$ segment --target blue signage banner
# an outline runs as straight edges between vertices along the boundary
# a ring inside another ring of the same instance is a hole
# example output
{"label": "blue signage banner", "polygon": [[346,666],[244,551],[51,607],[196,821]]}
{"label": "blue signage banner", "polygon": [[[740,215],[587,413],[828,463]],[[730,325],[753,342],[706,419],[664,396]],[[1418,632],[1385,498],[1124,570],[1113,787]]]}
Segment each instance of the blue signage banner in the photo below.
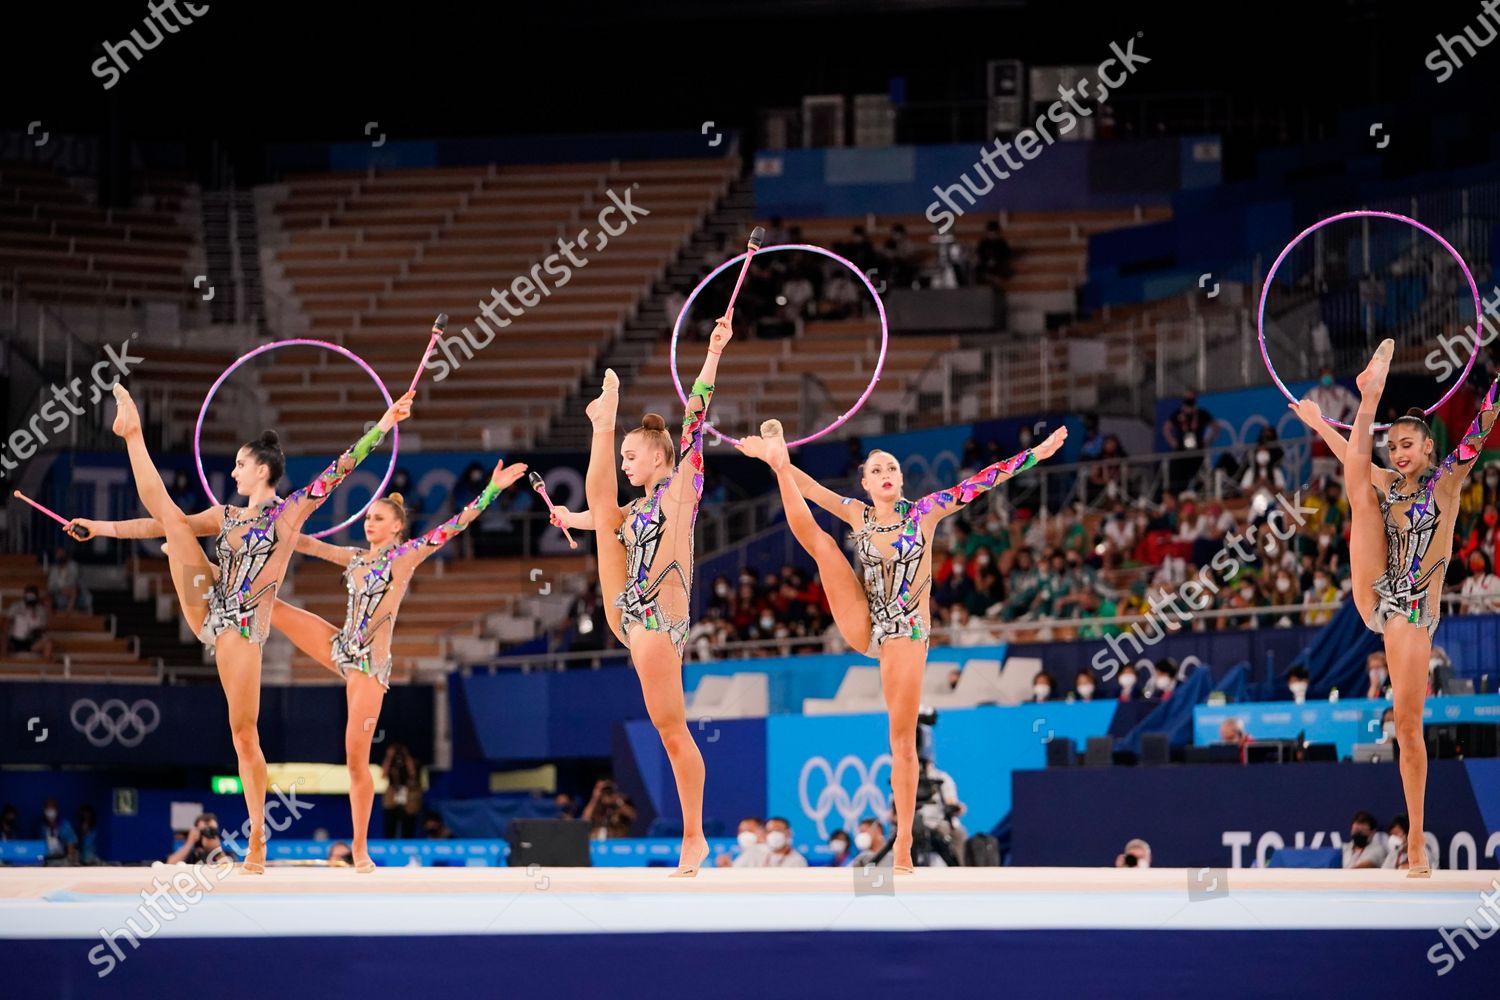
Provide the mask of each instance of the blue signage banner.
{"label": "blue signage banner", "polygon": [[[840,716],[773,716],[767,720],[767,813],[785,816],[802,837],[824,839],[836,829],[852,830],[861,818],[887,814],[890,794],[889,726],[885,714]],[[1110,701],[1087,703],[1058,702],[1007,707],[989,706],[939,713],[933,736],[936,765],[954,779],[960,800],[968,807],[963,823],[971,832],[988,831],[1012,809],[1010,776],[1016,769],[1044,767],[1047,740],[1062,738],[1079,741],[1108,731],[1116,703]]]}

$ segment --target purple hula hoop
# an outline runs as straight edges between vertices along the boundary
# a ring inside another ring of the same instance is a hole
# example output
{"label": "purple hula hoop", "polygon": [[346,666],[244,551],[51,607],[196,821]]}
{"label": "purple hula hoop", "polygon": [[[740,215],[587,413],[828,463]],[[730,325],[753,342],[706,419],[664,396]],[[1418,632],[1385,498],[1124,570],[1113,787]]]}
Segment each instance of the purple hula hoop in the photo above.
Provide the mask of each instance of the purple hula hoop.
{"label": "purple hula hoop", "polygon": [[[1271,266],[1264,280],[1257,316],[1258,341],[1263,360],[1276,385],[1287,399],[1294,403],[1298,402],[1276,372],[1268,354],[1264,330],[1264,311],[1274,276],[1285,257],[1308,235],[1321,228],[1339,220],[1361,217],[1375,217],[1391,219],[1407,223],[1437,240],[1457,262],[1473,293],[1476,312],[1474,349],[1464,368],[1448,391],[1432,406],[1423,412],[1430,415],[1448,401],[1467,379],[1482,344],[1483,312],[1481,296],[1471,271],[1458,252],[1445,238],[1431,228],[1412,218],[1395,213],[1372,210],[1359,210],[1341,213],[1322,220],[1302,231],[1283,249]],[[1325,421],[1332,426],[1347,430],[1353,429],[1349,425],[1324,416]],[[1375,424],[1375,430],[1388,429],[1389,425]]]}
{"label": "purple hula hoop", "polygon": [[[886,313],[880,296],[866,274],[851,261],[827,249],[807,244],[785,244],[764,247],[757,251],[756,255],[785,250],[802,250],[819,254],[841,263],[855,274],[869,291],[876,305],[880,321],[881,343],[879,355],[870,383],[854,405],[826,427],[814,433],[787,443],[790,449],[811,442],[838,428],[856,413],[873,391],[880,378],[888,344],[888,326]],[[701,280],[685,301],[674,326],[670,348],[670,365],[673,383],[684,408],[689,404],[677,371],[677,346],[681,327],[697,297],[715,277],[743,260],[748,254],[743,252],[722,263]],[[741,441],[720,432],[705,420],[703,424],[704,429],[732,445],[738,445]]]}
{"label": "purple hula hoop", "polygon": [[[204,400],[198,415],[193,438],[193,453],[198,474],[206,495],[216,507],[219,503],[206,478],[201,456],[201,433],[207,409],[223,382],[243,364],[261,354],[281,347],[303,345],[328,349],[354,361],[372,378],[388,407],[393,404],[392,398],[376,373],[365,361],[351,351],[339,345],[315,339],[290,339],[265,344],[244,355],[229,366],[214,382]],[[384,492],[392,477],[399,444],[399,427],[392,427],[392,451],[385,475],[369,501],[360,510],[343,522],[333,527],[311,534],[311,538],[321,538],[338,532],[363,516],[370,504]]]}

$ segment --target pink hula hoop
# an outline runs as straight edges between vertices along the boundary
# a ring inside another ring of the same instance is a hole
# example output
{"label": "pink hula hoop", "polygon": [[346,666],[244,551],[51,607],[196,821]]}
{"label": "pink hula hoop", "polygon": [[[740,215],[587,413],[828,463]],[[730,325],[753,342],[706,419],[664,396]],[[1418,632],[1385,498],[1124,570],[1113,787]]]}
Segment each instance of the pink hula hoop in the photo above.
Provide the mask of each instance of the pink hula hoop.
{"label": "pink hula hoop", "polygon": [[[888,344],[888,325],[886,313],[880,296],[866,274],[851,261],[822,247],[803,244],[785,244],[763,247],[754,253],[761,254],[786,250],[802,250],[822,255],[838,262],[854,273],[868,290],[875,303],[880,320],[881,340],[880,351],[871,380],[854,405],[826,427],[814,433],[788,443],[789,449],[811,442],[837,429],[855,414],[871,394],[879,380]],[[681,328],[695,300],[713,279],[748,256],[746,251],[722,263],[702,279],[687,298],[674,325],[670,348],[670,368],[675,389],[684,407],[689,403],[677,371],[677,347]],[[719,439],[737,446],[741,441],[719,431],[705,419],[703,428]]]}
{"label": "pink hula hoop", "polygon": [[[207,409],[223,382],[242,365],[261,354],[281,347],[292,346],[313,346],[331,350],[353,361],[371,377],[388,407],[393,404],[392,398],[373,368],[353,352],[339,345],[315,339],[289,339],[265,344],[249,352],[231,364],[213,383],[199,410],[193,438],[193,453],[200,482],[213,505],[218,506],[220,502],[214,495],[205,475],[201,451],[201,433]],[[321,538],[338,532],[360,518],[374,501],[383,494],[392,477],[399,446],[399,427],[392,427],[392,450],[385,475],[367,503],[341,524],[309,535],[313,538]]]}
{"label": "pink hula hoop", "polygon": [[[1474,297],[1475,311],[1475,344],[1467,363],[1450,388],[1435,404],[1423,411],[1429,416],[1448,401],[1465,382],[1482,345],[1483,309],[1480,293],[1471,271],[1456,249],[1442,236],[1431,228],[1416,220],[1396,213],[1372,210],[1358,210],[1337,214],[1324,219],[1307,228],[1292,239],[1276,258],[1265,277],[1257,314],[1258,341],[1263,360],[1276,385],[1291,403],[1299,402],[1282,381],[1269,358],[1264,331],[1264,312],[1270,288],[1277,270],[1287,255],[1306,237],[1317,230],[1337,221],[1360,217],[1375,217],[1391,219],[1406,223],[1429,235],[1441,244],[1456,261],[1468,283]],[[1352,429],[1350,425],[1324,416],[1325,421],[1332,426],[1347,430]],[[1375,430],[1386,430],[1390,425],[1376,423]]]}

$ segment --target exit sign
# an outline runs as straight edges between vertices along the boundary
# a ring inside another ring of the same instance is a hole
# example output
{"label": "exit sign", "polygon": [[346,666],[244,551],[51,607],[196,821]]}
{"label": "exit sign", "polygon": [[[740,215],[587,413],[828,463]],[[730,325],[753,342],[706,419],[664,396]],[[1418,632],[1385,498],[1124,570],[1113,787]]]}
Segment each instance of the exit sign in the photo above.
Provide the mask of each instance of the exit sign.
{"label": "exit sign", "polygon": [[212,789],[215,794],[241,794],[243,790],[241,779],[236,776],[212,776]]}

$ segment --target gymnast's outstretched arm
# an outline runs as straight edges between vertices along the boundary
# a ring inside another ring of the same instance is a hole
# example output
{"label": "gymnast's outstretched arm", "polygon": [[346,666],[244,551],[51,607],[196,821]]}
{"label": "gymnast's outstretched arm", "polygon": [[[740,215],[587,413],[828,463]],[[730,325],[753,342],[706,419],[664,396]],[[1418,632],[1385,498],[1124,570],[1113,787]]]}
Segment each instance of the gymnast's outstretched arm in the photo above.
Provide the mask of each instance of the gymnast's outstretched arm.
{"label": "gymnast's outstretched arm", "polygon": [[282,504],[282,509],[297,518],[299,523],[319,507],[336,487],[380,444],[384,437],[395,425],[409,417],[415,392],[408,392],[393,403],[377,424],[330,464],[313,482],[291,493]]}
{"label": "gymnast's outstretched arm", "polygon": [[810,475],[789,462],[788,467],[800,493],[808,500],[854,527],[858,527],[862,524],[864,511],[867,505],[863,501],[845,497],[821,484]]}
{"label": "gymnast's outstretched arm", "polygon": [[563,505],[555,505],[550,510],[550,523],[556,527],[565,527],[571,530],[595,530],[593,511],[586,509],[582,511],[575,512]]}
{"label": "gymnast's outstretched arm", "polygon": [[[68,531],[71,535],[75,525],[87,532],[84,536],[73,535],[83,541],[95,536],[125,539],[144,539],[165,537],[165,530],[159,521],[152,518],[133,519],[118,521],[105,521],[77,518],[69,522]],[[223,507],[215,507],[187,516],[186,521],[196,536],[212,536],[218,534],[222,525]]]}
{"label": "gymnast's outstretched arm", "polygon": [[689,395],[679,443],[679,454],[677,466],[667,490],[667,498],[680,501],[691,498],[695,504],[701,499],[703,484],[703,423],[713,394],[720,354],[732,338],[732,309],[718,320],[712,334],[704,363]]}
{"label": "gymnast's outstretched arm", "polygon": [[[1298,416],[1307,427],[1317,433],[1341,464],[1345,464],[1349,441],[1325,420],[1317,403],[1310,399],[1304,399],[1296,403],[1289,404],[1289,408]],[[1388,470],[1372,463],[1372,480],[1389,482],[1395,474],[1392,470]]]}
{"label": "gymnast's outstretched arm", "polygon": [[297,552],[342,566],[347,567],[358,550],[356,548],[332,545],[299,532],[295,548]]}
{"label": "gymnast's outstretched arm", "polygon": [[1482,450],[1485,441],[1495,424],[1500,408],[1497,404],[1497,393],[1500,393],[1500,375],[1491,384],[1481,403],[1480,409],[1454,451],[1449,456],[1455,465],[1461,466],[1465,476],[1471,471]]}
{"label": "gymnast's outstretched arm", "polygon": [[404,558],[420,563],[461,532],[477,519],[502,491],[515,483],[528,470],[525,463],[515,463],[507,467],[502,459],[497,462],[490,481],[477,497],[451,518],[422,535],[398,545],[392,552],[392,559]]}
{"label": "gymnast's outstretched arm", "polygon": [[917,501],[916,510],[919,517],[939,520],[957,511],[979,496],[1056,453],[1068,436],[1066,426],[1055,431],[1038,446],[986,467],[953,488],[934,492]]}

